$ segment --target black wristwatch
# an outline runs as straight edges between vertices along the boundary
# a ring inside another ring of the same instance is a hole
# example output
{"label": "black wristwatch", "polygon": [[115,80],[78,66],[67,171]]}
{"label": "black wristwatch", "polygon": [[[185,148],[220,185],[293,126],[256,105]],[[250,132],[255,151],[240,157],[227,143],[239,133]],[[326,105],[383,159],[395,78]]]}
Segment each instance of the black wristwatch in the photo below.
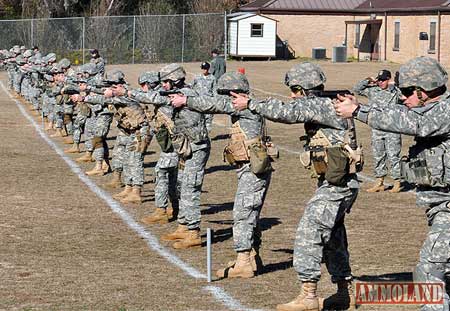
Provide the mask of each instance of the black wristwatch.
{"label": "black wristwatch", "polygon": [[358,114],[360,110],[361,106],[359,103],[357,107],[352,113],[352,117],[357,117]]}

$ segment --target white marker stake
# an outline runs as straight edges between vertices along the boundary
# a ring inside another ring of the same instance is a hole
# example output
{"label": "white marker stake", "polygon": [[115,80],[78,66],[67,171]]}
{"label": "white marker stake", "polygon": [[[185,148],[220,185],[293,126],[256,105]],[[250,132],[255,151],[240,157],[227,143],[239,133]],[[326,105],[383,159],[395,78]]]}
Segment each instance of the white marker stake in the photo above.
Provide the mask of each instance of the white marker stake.
{"label": "white marker stake", "polygon": [[211,277],[212,271],[212,239],[213,231],[209,228],[207,228],[207,281],[210,282],[212,281],[212,275]]}

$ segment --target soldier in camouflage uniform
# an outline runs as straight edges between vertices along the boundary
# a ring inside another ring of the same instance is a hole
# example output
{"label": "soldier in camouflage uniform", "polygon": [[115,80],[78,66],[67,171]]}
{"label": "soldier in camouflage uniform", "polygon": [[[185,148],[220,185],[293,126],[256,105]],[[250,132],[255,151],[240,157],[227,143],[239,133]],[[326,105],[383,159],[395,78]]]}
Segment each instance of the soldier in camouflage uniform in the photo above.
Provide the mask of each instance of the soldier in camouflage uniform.
{"label": "soldier in camouflage uniform", "polygon": [[356,99],[351,96],[341,99],[341,103],[335,105],[337,113],[343,117],[355,116],[359,120],[378,130],[387,131],[415,136],[415,145],[410,147],[408,160],[402,161],[402,174],[406,181],[414,183],[418,186],[417,191],[417,205],[425,209],[430,230],[421,250],[419,260],[414,275],[414,280],[418,282],[445,282],[448,290],[444,295],[444,305],[430,304],[421,306],[421,311],[449,311],[449,298],[448,294],[450,270],[450,172],[448,168],[450,161],[450,123],[448,119],[450,112],[450,95],[446,87],[448,76],[444,68],[434,59],[426,57],[419,57],[411,60],[402,66],[399,71],[399,85],[404,103],[408,107],[396,106],[384,107],[359,105]]}
{"label": "soldier in camouflage uniform", "polygon": [[[374,162],[374,174],[377,179],[375,185],[367,190],[367,192],[377,192],[385,190],[384,179],[387,174],[387,160],[389,161],[391,169],[391,175],[394,180],[394,186],[389,192],[396,193],[401,191],[400,157],[401,149],[401,134],[386,132],[372,129],[372,146]],[[376,78],[368,78],[361,81],[353,88],[357,94],[368,97],[369,101],[369,105],[376,105],[379,107],[398,104],[399,102],[400,91],[394,84],[390,84],[391,74],[388,70],[381,70]]]}
{"label": "soldier in camouflage uniform", "polygon": [[[203,114],[194,111],[186,108],[175,109],[172,119],[174,125],[169,136],[175,151],[177,151],[183,163],[183,177],[181,181],[180,199],[178,221],[179,225],[176,231],[170,234],[163,236],[163,240],[176,241],[172,246],[177,249],[182,249],[201,245],[200,226],[201,215],[200,210],[200,196],[203,182],[205,166],[209,157],[210,149],[210,144]],[[167,91],[171,90],[175,90],[184,94],[198,95],[185,84],[185,72],[184,68],[177,64],[171,64],[164,67],[160,71],[160,78],[162,82],[162,88]],[[161,96],[159,92],[149,92],[144,94],[137,99],[142,103],[151,104],[157,106],[164,106],[171,105],[168,96]],[[132,96],[136,98],[141,92],[131,91]]]}
{"label": "soldier in camouflage uniform", "polygon": [[[113,171],[111,181],[107,185],[108,187],[113,188],[120,188],[123,186],[122,179],[123,171],[127,156],[127,145],[130,140],[130,135],[124,130],[120,130],[117,134],[113,150],[111,164],[111,168]],[[143,91],[148,91],[147,87],[148,79],[148,73],[144,73],[138,77],[138,83]],[[132,189],[127,187],[115,197],[119,199],[119,198],[127,196]],[[118,123],[120,120],[120,116],[123,114],[116,114],[119,118]],[[156,78],[158,81],[158,74],[156,71]],[[126,115],[124,113],[124,118]],[[126,94],[122,95],[122,97]]]}
{"label": "soldier in camouflage uniform", "polygon": [[[103,95],[103,87],[118,84],[123,83],[124,75],[120,70],[114,70],[105,74],[105,78],[101,80],[101,76],[99,75],[94,78],[97,85],[93,85],[87,89],[91,92],[86,96],[81,96],[73,99],[77,102],[80,101],[88,104],[91,112],[90,116],[86,121],[85,127],[86,133],[86,141],[90,140],[90,144],[86,146],[88,154],[87,152],[86,159],[91,154],[95,161],[95,167],[91,170],[86,172],[87,175],[92,176],[102,176],[109,172],[109,149],[106,140],[112,120],[113,111],[108,107],[108,103]],[[84,161],[84,158],[80,158],[79,161]]]}
{"label": "soldier in camouflage uniform", "polygon": [[[261,172],[255,173],[250,161],[252,148],[260,148],[264,151],[262,140],[264,121],[260,115],[249,110],[237,111],[233,108],[231,95],[217,95],[213,97],[205,95],[197,97],[174,96],[171,103],[176,107],[185,106],[200,112],[210,114],[229,114],[232,122],[231,133],[231,140],[225,150],[229,163],[236,167],[236,171],[238,178],[238,185],[234,200],[233,213],[234,222],[233,227],[234,248],[237,253],[237,259],[225,268],[217,271],[217,277],[236,277],[249,278],[254,276],[258,268],[256,262],[260,263],[259,252],[261,241],[261,233],[259,229],[259,218],[271,177],[272,167],[268,166]],[[249,92],[250,88],[246,77],[242,73],[232,72],[224,74],[218,81],[217,86],[219,93],[225,90]]]}
{"label": "soldier in camouflage uniform", "polygon": [[[82,102],[74,103],[74,112],[76,116],[73,121],[73,134],[72,136],[73,144],[71,148],[65,150],[65,153],[80,153],[81,134],[85,132],[85,127],[87,119],[91,116],[91,110],[87,103]],[[95,79],[96,81],[96,74],[95,67],[89,63],[85,65],[81,66],[77,69],[76,76],[70,85],[68,85],[66,89],[74,89],[74,92],[86,96],[89,91],[89,86],[94,84]],[[87,138],[85,143],[87,151],[85,155],[76,160],[80,162],[91,162],[92,160],[92,144]],[[70,91],[66,92],[70,94]]]}
{"label": "soldier in camouflage uniform", "polygon": [[98,72],[102,77],[105,73],[105,63],[104,59],[100,56],[99,51],[96,49],[92,49],[91,51],[90,49],[91,58],[90,63],[95,65],[97,73]]}
{"label": "soldier in camouflage uniform", "polygon": [[[58,94],[57,97],[56,103],[54,107],[54,111],[56,126],[56,133],[50,136],[53,137],[65,137],[72,133],[72,124],[73,104],[70,100],[69,96],[64,94]],[[71,64],[69,60],[64,58],[55,64],[55,68],[61,71],[63,75],[61,83],[63,86],[67,83],[72,80],[72,70],[69,71]]]}
{"label": "soldier in camouflage uniform", "polygon": [[216,79],[217,81],[225,72],[226,74],[226,62],[224,56],[219,55],[219,53],[218,49],[213,49],[211,52],[212,57],[213,57],[210,63],[211,67],[210,68],[210,72]]}
{"label": "soldier in camouflage uniform", "polygon": [[[125,80],[121,79],[114,79],[114,86],[105,91],[105,100],[114,106],[114,114],[119,132],[117,138],[123,146],[119,146],[118,154],[113,155],[114,167],[123,171],[122,179],[126,189],[112,197],[119,200],[123,203],[134,203],[138,204],[142,203],[142,198],[141,193],[144,182],[144,154],[151,138],[150,133],[149,124],[144,110],[138,102],[129,98],[125,87]],[[111,75],[108,73],[107,77]]]}
{"label": "soldier in camouflage uniform", "polygon": [[[214,96],[216,85],[216,79],[213,75],[209,73],[210,65],[207,61],[201,64],[202,74],[195,77],[192,84],[192,88],[201,96]],[[209,133],[212,130],[213,114],[206,114],[205,116],[207,129]]]}
{"label": "soldier in camouflage uniform", "polygon": [[294,248],[294,267],[297,272],[302,285],[301,293],[297,298],[287,304],[277,305],[277,311],[318,310],[321,303],[316,293],[317,289],[317,283],[321,276],[321,262],[324,261],[334,283],[338,283],[338,293],[326,299],[324,303],[327,308],[345,308],[355,303],[352,293],[351,279],[352,279],[344,220],[345,216],[350,210],[357,196],[359,185],[355,174],[348,169],[348,161],[336,167],[330,167],[325,158],[346,158],[342,152],[342,145],[347,145],[348,129],[348,124],[345,120],[338,118],[334,112],[332,100],[328,98],[317,97],[308,92],[323,89],[326,78],[319,66],[311,63],[302,63],[296,65],[287,72],[285,79],[285,84],[290,87],[293,100],[289,103],[284,103],[280,100],[272,98],[260,101],[249,98],[238,94],[233,102],[237,110],[245,108],[275,122],[290,123],[305,123],[306,139],[308,143],[305,147],[306,159],[304,165],[313,167],[318,177],[318,188],[306,207],[297,229]]}
{"label": "soldier in camouflage uniform", "polygon": [[[154,120],[155,134],[161,150],[155,169],[155,174],[156,178],[154,191],[155,195],[155,211],[149,215],[142,218],[142,222],[146,224],[152,224],[157,223],[164,224],[169,222],[169,220],[176,218],[179,208],[179,199],[177,191],[177,185],[179,157],[172,145],[166,144],[168,136],[168,128],[173,129],[174,125],[172,121],[174,110],[172,106],[169,105],[165,106],[159,106],[155,107],[152,119]],[[156,90],[160,89],[159,82],[159,76],[157,72],[149,72],[146,79],[150,85],[147,89],[152,90]],[[135,98],[138,100],[146,94],[136,94]]]}
{"label": "soldier in camouflage uniform", "polygon": [[[81,101],[77,98],[79,105],[86,112],[82,115],[88,115],[84,124],[85,145],[86,151],[84,155],[76,159],[77,162],[95,162],[94,153],[95,149],[98,149],[96,156],[100,158],[105,158],[105,149],[103,144],[104,140],[103,135],[109,128],[109,126],[112,121],[112,112],[108,110],[103,101],[103,95],[104,89],[102,88],[103,84],[110,86],[109,83],[104,82],[103,77],[97,70],[96,66],[91,63],[83,65],[83,70],[89,78],[87,78],[87,83],[80,86],[80,91],[86,93],[81,97],[84,99],[89,95],[93,96],[87,98],[100,102],[96,103],[90,103],[83,100]],[[106,162],[102,162],[103,174],[95,166],[93,171],[94,175],[101,175],[106,174],[109,168]]]}

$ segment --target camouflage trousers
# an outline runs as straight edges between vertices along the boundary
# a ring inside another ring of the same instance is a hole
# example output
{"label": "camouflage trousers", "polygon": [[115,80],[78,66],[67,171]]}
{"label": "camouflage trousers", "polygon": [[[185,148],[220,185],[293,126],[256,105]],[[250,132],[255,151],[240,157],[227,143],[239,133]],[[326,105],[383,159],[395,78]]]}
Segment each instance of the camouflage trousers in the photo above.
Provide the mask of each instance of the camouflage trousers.
{"label": "camouflage trousers", "polygon": [[388,172],[387,165],[387,161],[389,161],[390,167],[390,172],[393,179],[397,180],[401,179],[400,164],[400,159],[401,147],[402,143],[400,134],[380,131],[381,130],[372,129],[372,145],[374,161],[374,174],[377,178],[386,176]]}
{"label": "camouflage trousers", "polygon": [[177,186],[178,166],[179,158],[177,153],[173,152],[169,153],[161,152],[157,163],[155,167],[155,171],[156,179],[154,193],[155,191],[155,207],[167,209],[170,200],[172,207],[178,208],[179,204],[179,200],[177,190]]}
{"label": "camouflage trousers", "polygon": [[20,89],[21,90],[21,94],[25,99],[29,101],[30,97],[29,95],[30,93],[31,82],[29,77],[27,76],[29,75],[23,75],[22,77]]}
{"label": "camouflage trousers", "polygon": [[236,252],[243,251],[248,251],[254,248],[259,249],[261,242],[261,232],[259,226],[259,220],[260,214],[270,182],[271,176],[271,172],[259,175],[255,175],[250,168],[250,164],[246,164],[236,170],[238,180],[238,184],[233,207],[233,221],[234,219],[233,232],[234,248]]}
{"label": "camouflage trousers", "polygon": [[15,71],[15,73],[13,79],[13,87],[15,92],[20,94],[21,92],[21,84],[23,76],[23,74],[19,71]]}
{"label": "camouflage trousers", "polygon": [[124,133],[121,131],[119,131],[116,138],[112,154],[111,165],[112,170],[115,171],[119,172],[123,172],[124,164],[126,160],[126,147],[130,140],[130,136],[128,136]]}
{"label": "camouflage trousers", "polygon": [[450,201],[450,193],[440,193],[436,191],[430,191],[422,192],[419,190],[417,194],[417,204],[427,206],[434,206],[427,210],[428,221],[430,228],[425,241],[420,252],[419,260],[414,273],[414,281],[421,282],[444,282],[446,285],[446,292],[444,296],[444,305],[423,305],[421,308],[422,311],[449,311],[449,306],[450,302],[449,298],[450,290],[450,209],[447,205]]}
{"label": "camouflage trousers", "polygon": [[65,102],[63,105],[63,123],[66,130],[69,135],[73,134],[73,129],[74,111],[74,107],[72,103],[71,102],[67,103]]}
{"label": "camouflage trousers", "polygon": [[33,104],[33,108],[36,110],[37,110],[41,107],[39,107],[40,103],[41,90],[40,89],[36,87],[32,87],[31,90],[31,103]]}
{"label": "camouflage trousers", "polygon": [[56,98],[54,97],[47,96],[46,106],[47,116],[50,122],[55,122],[56,120],[54,112],[54,107],[56,104]]}
{"label": "camouflage trousers", "polygon": [[214,114],[205,114],[205,121],[206,127],[209,133],[212,129],[212,126]]}
{"label": "camouflage trousers", "polygon": [[74,143],[79,144],[81,141],[81,134],[82,134],[84,130],[87,117],[79,113],[77,113],[73,122],[73,139]]}
{"label": "camouflage trousers", "polygon": [[123,175],[122,179],[124,184],[134,186],[143,186],[144,182],[144,153],[137,150],[137,143],[136,134],[133,133],[128,137],[128,141],[125,148],[125,156],[123,168]]}
{"label": "camouflage trousers", "polygon": [[93,156],[96,161],[101,161],[108,158],[109,151],[108,146],[106,142],[106,138],[109,131],[110,125],[112,121],[112,114],[102,114],[96,115],[92,114],[86,121],[85,127],[86,135],[86,149],[93,152]]}
{"label": "camouflage trousers", "polygon": [[205,167],[210,154],[210,146],[208,141],[207,147],[193,151],[191,157],[185,160],[180,187],[180,196],[178,220],[179,224],[188,226],[188,228],[192,230],[200,227],[201,216],[200,207],[200,198],[204,175]]}
{"label": "camouflage trousers", "polygon": [[62,103],[60,104],[56,104],[53,106],[53,110],[54,120],[56,124],[56,128],[61,129],[63,128],[64,122],[64,112]]}
{"label": "camouflage trousers", "polygon": [[9,90],[13,90],[13,84],[14,70],[12,68],[8,68],[7,70],[8,80],[8,85],[7,85]]}
{"label": "camouflage trousers", "polygon": [[294,267],[301,281],[311,281],[318,282],[321,276],[321,262],[324,261],[333,282],[352,279],[349,257],[347,238],[344,222],[345,214],[349,212],[357,196],[358,190],[358,183],[352,179],[343,187],[334,186],[325,181],[319,186],[314,195],[308,203],[297,229],[294,248]]}

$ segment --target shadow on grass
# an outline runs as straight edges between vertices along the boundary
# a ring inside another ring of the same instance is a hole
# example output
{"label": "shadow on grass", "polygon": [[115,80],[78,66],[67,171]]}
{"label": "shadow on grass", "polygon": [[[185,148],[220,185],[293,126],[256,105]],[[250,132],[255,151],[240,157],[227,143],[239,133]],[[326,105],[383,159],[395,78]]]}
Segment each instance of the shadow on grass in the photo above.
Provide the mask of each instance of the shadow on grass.
{"label": "shadow on grass", "polygon": [[[223,242],[233,237],[233,230],[232,226],[227,228],[214,230],[213,235],[213,239],[212,244],[218,243],[219,242]],[[265,231],[270,229],[274,226],[275,226],[282,223],[281,222],[278,218],[262,218],[259,223],[261,231]],[[208,221],[209,223],[224,224],[233,224],[233,220],[220,220],[216,221]]]}
{"label": "shadow on grass", "polygon": [[205,174],[208,174],[213,173],[219,171],[230,171],[235,169],[234,167],[228,164],[224,164],[226,165],[220,165],[209,167],[205,169]]}
{"label": "shadow on grass", "polygon": [[228,134],[221,134],[217,135],[209,140],[214,141],[229,139],[230,137],[230,135]]}
{"label": "shadow on grass", "polygon": [[397,281],[413,281],[413,273],[411,272],[401,272],[399,273],[393,273],[377,275],[368,275],[354,276],[354,279],[359,281],[368,282],[376,282]]}
{"label": "shadow on grass", "polygon": [[207,208],[202,210],[201,213],[204,215],[208,215],[218,213],[220,212],[232,210],[234,202],[225,202],[227,203],[213,204],[209,204]]}

